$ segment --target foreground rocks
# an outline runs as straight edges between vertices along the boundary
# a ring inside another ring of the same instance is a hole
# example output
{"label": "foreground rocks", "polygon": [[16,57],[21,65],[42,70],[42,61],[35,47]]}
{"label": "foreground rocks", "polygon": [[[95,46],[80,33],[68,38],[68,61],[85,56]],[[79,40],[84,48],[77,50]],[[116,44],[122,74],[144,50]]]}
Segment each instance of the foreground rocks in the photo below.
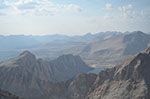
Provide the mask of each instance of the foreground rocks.
{"label": "foreground rocks", "polygon": [[[69,82],[66,83],[68,83],[66,87],[65,85],[65,90],[61,90],[62,89],[62,85],[61,87],[53,87],[59,89],[60,93],[54,95],[53,93],[57,93],[57,90],[56,92],[51,90],[45,96],[47,95],[47,97],[52,97],[49,99],[150,99],[150,76],[149,78],[150,72],[150,48],[148,48],[145,52],[141,53],[139,53],[129,58],[123,62],[119,65],[113,68],[105,70],[101,72],[97,75],[93,74],[86,74],[77,76],[75,79]],[[65,97],[62,97],[58,94],[61,93],[63,93]]]}
{"label": "foreground rocks", "polygon": [[10,93],[6,91],[4,91],[0,89],[0,99],[24,99],[17,96],[13,95]]}

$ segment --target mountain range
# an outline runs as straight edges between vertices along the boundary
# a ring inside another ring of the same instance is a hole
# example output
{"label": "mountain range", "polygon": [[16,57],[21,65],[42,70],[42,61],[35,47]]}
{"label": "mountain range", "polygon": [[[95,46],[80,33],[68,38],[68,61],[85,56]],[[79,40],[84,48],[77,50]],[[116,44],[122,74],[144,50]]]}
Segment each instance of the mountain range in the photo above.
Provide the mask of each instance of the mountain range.
{"label": "mountain range", "polygon": [[[30,51],[40,58],[48,58],[53,60],[54,59],[61,55],[56,53],[61,51],[72,47],[86,44],[90,42],[92,42],[96,40],[103,40],[110,37],[114,35],[120,34],[122,32],[111,32],[107,31],[109,32],[102,32],[97,34],[93,34],[89,33],[84,35],[78,36],[74,36],[58,35],[51,35],[39,36],[27,35],[29,36],[23,35],[16,35],[4,36],[0,36],[0,55],[0,61],[4,61],[17,56],[20,55],[18,54],[25,50],[29,50]],[[56,57],[55,53],[56,54],[58,55]]]}
{"label": "mountain range", "polygon": [[51,83],[62,81],[74,78],[76,75],[88,72],[88,71],[92,70],[92,68],[85,64],[80,57],[81,56],[65,55],[61,56],[54,60],[50,61],[44,61],[41,59],[37,59],[33,54],[28,51],[25,51],[18,56],[7,61],[1,63],[0,66],[0,88],[6,90],[15,94],[22,97],[29,99],[29,98],[32,99],[36,97],[37,97],[43,93],[42,89],[43,90],[47,89],[46,85],[47,86],[51,86]]}
{"label": "mountain range", "polygon": [[53,60],[62,55],[68,54],[79,55],[80,55],[83,60],[90,66],[95,68],[96,67],[110,68],[118,64],[125,59],[134,54],[144,50],[145,49],[149,46],[150,42],[150,35],[142,32],[140,31],[121,33],[122,32],[112,32],[106,31],[108,32],[102,32],[95,34],[88,33],[84,35],[80,36],[73,36],[57,35],[37,36],[22,36],[24,35],[18,36],[2,36],[0,40],[1,42],[0,55],[1,53],[0,60],[2,61],[7,60],[10,58],[15,57],[24,50],[28,50],[33,53],[39,58],[41,58],[45,60]]}
{"label": "mountain range", "polygon": [[98,40],[91,42],[90,43],[66,49],[56,53],[55,56],[63,54],[71,54],[80,55],[84,61],[88,64],[93,67],[102,67],[107,68],[112,67],[119,63],[128,57],[137,53],[144,50],[145,49],[149,46],[150,42],[150,35],[148,34],[146,34],[140,31],[134,31],[136,32],[128,33],[123,33],[111,36],[112,37],[102,40]]}
{"label": "mountain range", "polygon": [[150,49],[149,47],[146,51],[138,53],[130,57],[118,65],[114,66],[116,67],[111,68],[101,71],[98,75],[94,74],[83,74],[79,75],[71,81],[68,81],[56,83],[49,87],[39,99],[41,98],[48,99],[94,99],[150,99],[150,87],[149,89],[150,83],[150,76],[149,78],[150,72]]}
{"label": "mountain range", "polygon": [[[56,52],[51,57],[49,53],[47,59],[41,59],[37,57],[29,51],[25,51],[19,55],[6,61],[0,62],[0,89],[2,89],[0,92],[0,97],[12,97],[16,97],[7,92],[10,92],[18,96],[20,96],[26,99],[88,99],[150,99],[150,79],[149,75],[150,67],[150,47],[148,47],[150,43],[150,36],[140,31],[135,32],[122,34],[120,33],[106,33],[105,38],[103,37],[101,38],[96,35],[88,34],[83,37],[91,40],[87,41],[90,41],[80,45],[73,45],[73,47],[69,46],[68,48],[62,48],[52,52]],[[96,64],[95,68],[96,67],[104,67],[98,70],[100,71],[97,75],[90,66],[86,64],[87,63],[94,67],[92,63]],[[77,39],[80,37],[74,37]],[[56,49],[59,46],[55,46]],[[7,91],[1,91],[5,89]],[[53,56],[55,54],[55,59]],[[57,44],[60,46],[61,44]],[[68,42],[69,38],[66,43]],[[48,58],[52,57],[54,58]]]}
{"label": "mountain range", "polygon": [[[26,99],[81,99],[149,99],[150,97],[150,79],[149,75],[150,67],[150,47],[144,51],[136,54],[128,58],[121,63],[111,68],[105,69],[98,73],[99,74],[89,73],[84,73],[76,75],[76,77],[73,77],[67,80],[54,81],[52,80],[53,76],[49,70],[50,69],[47,69],[52,67],[45,64],[46,65],[40,65],[40,64],[35,61],[37,61],[34,55],[27,51],[24,52],[19,56],[8,61],[0,64],[0,76],[1,74],[0,81],[0,88],[16,94],[17,95],[21,96]],[[60,61],[62,62],[66,61],[65,62],[69,64],[72,59],[70,60],[69,61],[66,57],[63,61],[61,61],[63,56],[62,56],[58,58],[57,65]],[[75,56],[69,55],[68,58],[72,57],[77,57]],[[80,60],[81,62],[81,57],[80,59],[78,55],[78,61]],[[64,77],[60,74],[59,75],[60,77]],[[65,63],[61,63],[62,66]],[[85,67],[86,68],[90,68],[86,66]],[[56,60],[52,62],[52,63],[56,61]],[[74,68],[71,66],[70,64],[71,68]],[[84,66],[82,65],[79,67]],[[41,58],[40,61],[42,61]],[[75,61],[72,62],[75,63]],[[84,70],[83,67],[82,70]],[[61,66],[60,67],[62,70]]]}

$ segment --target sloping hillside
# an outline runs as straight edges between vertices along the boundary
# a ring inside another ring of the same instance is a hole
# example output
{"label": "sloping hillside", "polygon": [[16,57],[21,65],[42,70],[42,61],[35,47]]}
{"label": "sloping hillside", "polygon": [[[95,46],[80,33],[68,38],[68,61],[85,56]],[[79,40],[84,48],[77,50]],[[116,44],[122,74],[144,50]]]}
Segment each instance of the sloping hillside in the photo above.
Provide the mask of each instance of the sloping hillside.
{"label": "sloping hillside", "polygon": [[93,69],[89,67],[85,64],[80,57],[81,56],[65,55],[61,56],[56,59],[52,61],[48,61],[46,62],[40,59],[36,59],[36,57],[31,53],[27,51],[26,51],[24,52],[18,56],[0,64],[0,88],[4,89],[17,95],[21,96],[25,98],[37,97],[41,95],[44,92],[41,90],[45,90],[46,89],[45,85],[49,85],[48,81],[49,82],[54,82],[71,79],[72,78],[76,76],[78,74],[85,73]]}

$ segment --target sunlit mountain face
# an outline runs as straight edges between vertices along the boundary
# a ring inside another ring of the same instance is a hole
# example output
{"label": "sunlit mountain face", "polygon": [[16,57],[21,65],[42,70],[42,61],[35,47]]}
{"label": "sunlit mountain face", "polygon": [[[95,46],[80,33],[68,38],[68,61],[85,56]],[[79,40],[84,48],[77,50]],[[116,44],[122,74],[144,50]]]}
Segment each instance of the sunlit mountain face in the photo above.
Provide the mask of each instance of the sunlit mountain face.
{"label": "sunlit mountain face", "polygon": [[0,0],[0,99],[150,99],[150,56],[150,0]]}

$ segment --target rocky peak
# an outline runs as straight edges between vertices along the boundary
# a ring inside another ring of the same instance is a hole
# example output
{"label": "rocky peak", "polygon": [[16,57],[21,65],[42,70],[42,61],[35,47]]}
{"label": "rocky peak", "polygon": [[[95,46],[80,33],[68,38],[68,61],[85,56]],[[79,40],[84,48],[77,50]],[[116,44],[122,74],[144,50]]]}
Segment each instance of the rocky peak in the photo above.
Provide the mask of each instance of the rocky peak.
{"label": "rocky peak", "polygon": [[71,99],[84,99],[85,95],[88,91],[89,89],[93,84],[96,79],[97,75],[95,74],[82,74],[78,76],[70,83],[68,90],[69,91],[69,95],[71,96]]}
{"label": "rocky peak", "polygon": [[83,36],[91,36],[92,34],[93,33],[88,33]]}
{"label": "rocky peak", "polygon": [[[65,80],[72,77],[71,75],[77,76],[75,75],[79,74],[84,73],[87,71],[89,71],[93,69],[87,65],[81,58],[81,57],[77,55],[78,56],[71,55],[73,54],[69,54],[67,55],[63,55],[52,61],[50,63],[54,71],[55,70],[57,71],[55,72],[54,72],[55,78],[58,78],[60,80]],[[63,77],[59,76],[61,75],[65,75]]]}
{"label": "rocky peak", "polygon": [[140,37],[147,35],[141,31],[133,31],[135,32],[130,32],[126,33],[127,37],[128,35],[131,36],[135,36],[137,37],[142,36]]}
{"label": "rocky peak", "polygon": [[141,34],[145,34],[141,31],[135,31],[133,32],[131,33]]}
{"label": "rocky peak", "polygon": [[146,49],[145,53],[150,54],[150,46]]}
{"label": "rocky peak", "polygon": [[29,65],[34,64],[37,62],[36,56],[35,58],[35,55],[34,55],[28,51],[24,51],[24,52],[19,55],[19,56],[14,59],[17,63],[22,64],[31,64]]}
{"label": "rocky peak", "polygon": [[[84,67],[85,63],[84,62],[79,55],[78,55],[66,54],[68,55],[63,55],[58,57],[58,58],[52,61],[55,63],[57,62],[57,64],[59,60],[59,63],[68,63],[66,65],[69,63],[73,64],[71,65],[77,65],[78,67],[79,64],[83,64]],[[76,64],[74,64],[74,63],[75,63]]]}
{"label": "rocky peak", "polygon": [[34,56],[31,52],[27,51],[24,51],[24,52],[20,54],[20,56],[25,57],[31,57],[35,58],[35,54]]}
{"label": "rocky peak", "polygon": [[124,55],[133,55],[142,51],[146,49],[150,41],[150,36],[140,31],[136,31],[125,35],[123,39],[123,41],[125,48],[123,54]]}
{"label": "rocky peak", "polygon": [[69,55],[63,55],[57,58],[63,59],[64,58],[70,58],[74,56],[71,54],[67,54]]}
{"label": "rocky peak", "polygon": [[140,39],[147,36],[148,35],[140,31],[136,31],[126,34],[125,35],[125,39],[129,39],[129,40],[134,38],[135,39]]}
{"label": "rocky peak", "polygon": [[106,71],[101,71],[97,77],[97,78],[94,83],[94,84],[89,92],[87,97],[84,99],[150,99],[150,76],[149,78],[150,72],[149,73],[150,69],[150,48],[149,48],[144,52],[142,52],[135,55],[129,58],[119,65],[113,68],[105,70]]}
{"label": "rocky peak", "polygon": [[0,64],[0,67],[19,67],[17,66],[22,67],[26,66],[24,67],[34,65],[38,62],[37,61],[35,55],[34,55],[28,51],[25,51],[18,56],[7,61]]}
{"label": "rocky peak", "polygon": [[148,49],[144,52],[139,53],[131,57],[122,63],[120,67],[119,65],[119,68],[115,74],[115,79],[120,80],[135,79],[142,79],[140,78],[144,79],[148,79],[147,78],[150,73],[149,74],[150,68],[150,47],[148,48],[146,48]]}
{"label": "rocky peak", "polygon": [[66,54],[68,55],[63,55],[57,58],[60,60],[69,59],[81,59],[80,56],[77,55],[75,56],[71,54]]}

